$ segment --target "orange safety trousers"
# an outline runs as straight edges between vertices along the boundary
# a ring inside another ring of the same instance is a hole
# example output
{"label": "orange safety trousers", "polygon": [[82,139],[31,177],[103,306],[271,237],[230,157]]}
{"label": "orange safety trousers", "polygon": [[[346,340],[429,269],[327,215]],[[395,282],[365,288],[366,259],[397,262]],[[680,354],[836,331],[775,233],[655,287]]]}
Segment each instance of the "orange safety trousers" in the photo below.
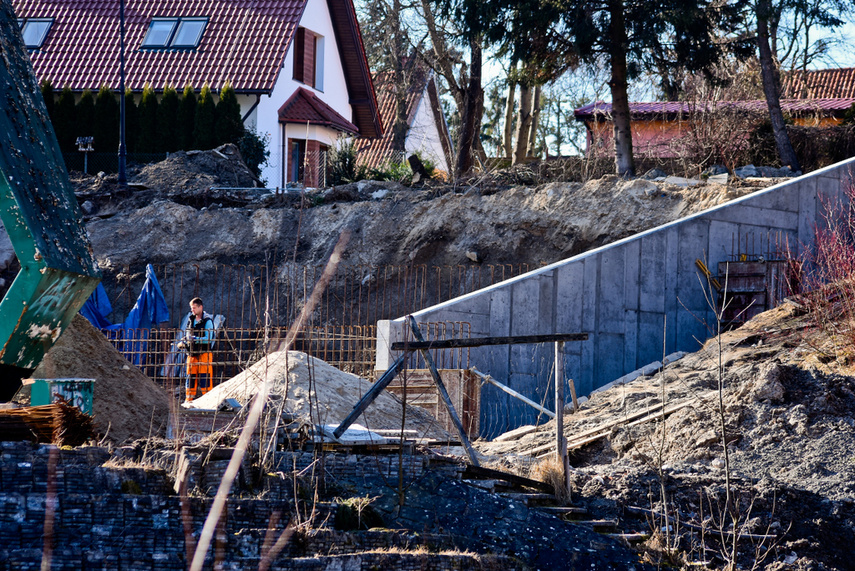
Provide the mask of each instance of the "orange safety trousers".
{"label": "orange safety trousers", "polygon": [[194,356],[188,356],[187,371],[186,400],[189,401],[204,395],[212,388],[213,375],[212,356],[212,352],[207,352]]}

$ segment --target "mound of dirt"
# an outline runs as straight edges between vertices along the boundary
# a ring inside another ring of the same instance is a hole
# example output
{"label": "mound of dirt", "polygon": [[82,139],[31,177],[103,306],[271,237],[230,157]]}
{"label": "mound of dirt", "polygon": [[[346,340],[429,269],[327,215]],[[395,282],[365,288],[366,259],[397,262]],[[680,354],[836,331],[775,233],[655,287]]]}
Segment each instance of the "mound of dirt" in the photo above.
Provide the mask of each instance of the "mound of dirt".
{"label": "mound of dirt", "polygon": [[112,346],[105,336],[80,315],[76,315],[69,326],[45,356],[38,368],[33,373],[33,378],[95,378],[93,393],[93,416],[96,429],[99,434],[116,443],[120,443],[150,436],[163,436],[166,432],[170,403],[168,395],[137,368],[128,362],[121,353]]}
{"label": "mound of dirt", "polygon": [[[248,403],[266,381],[270,383],[269,393],[271,401],[284,401],[283,411],[290,416],[300,418],[313,424],[340,424],[353,409],[357,402],[371,386],[369,382],[353,374],[341,371],[319,359],[311,357],[300,351],[278,351],[272,353],[240,374],[214,388],[207,394],[186,405],[190,408],[215,409],[226,399],[232,398],[243,404]],[[356,421],[369,429],[392,430],[401,428],[404,410],[404,404],[393,395],[383,391]],[[406,410],[406,428],[416,431],[420,437],[448,440],[449,436],[429,413],[420,408],[407,405]]]}
{"label": "mound of dirt", "polygon": [[[751,320],[742,327],[709,340],[701,350],[666,366],[661,372],[593,395],[578,412],[566,418],[565,430],[570,446],[576,491],[582,502],[626,517],[626,506],[661,509],[659,481],[664,478],[671,508],[688,522],[701,526],[724,503],[726,465],[722,435],[722,417],[734,494],[741,513],[741,532],[774,536],[775,550],[764,564],[800,561],[794,568],[851,569],[846,550],[855,540],[855,461],[855,385],[851,363],[828,356],[843,354],[797,305],[790,301]],[[489,443],[479,443],[479,450],[501,464],[525,471],[535,457],[554,454],[555,422],[546,425],[517,430]],[[746,552],[741,562],[751,566],[751,554]]]}
{"label": "mound of dirt", "polygon": [[[138,202],[133,194],[118,207],[105,207],[86,224],[98,262],[108,275],[128,264],[163,263],[233,263],[236,258],[247,264],[291,257],[296,251],[298,264],[322,264],[344,229],[354,234],[343,258],[347,264],[372,266],[422,264],[440,266],[477,263],[494,265],[551,263],[674,220],[754,191],[759,187],[710,184],[689,188],[640,179],[626,181],[612,175],[584,183],[553,183],[536,187],[514,187],[486,195],[473,188],[462,194],[446,190],[407,189],[399,186],[360,182],[337,191],[323,191],[301,200],[296,192],[272,202],[259,196],[257,202],[238,207],[238,201],[207,197],[201,190],[195,196],[206,202],[193,201],[190,194],[178,197],[171,191],[141,191],[146,201]],[[350,202],[330,202],[346,190],[358,198]],[[153,173],[169,166],[161,163],[147,167]],[[179,179],[176,188],[186,185]]]}

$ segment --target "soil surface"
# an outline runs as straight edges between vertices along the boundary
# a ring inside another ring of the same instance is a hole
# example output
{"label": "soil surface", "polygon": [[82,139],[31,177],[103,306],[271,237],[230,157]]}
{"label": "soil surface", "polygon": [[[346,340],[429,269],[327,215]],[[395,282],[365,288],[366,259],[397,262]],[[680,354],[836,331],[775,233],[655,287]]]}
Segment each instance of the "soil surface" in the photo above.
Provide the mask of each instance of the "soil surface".
{"label": "soil surface", "polygon": [[[796,303],[789,302],[707,342],[702,350],[669,364],[658,373],[595,394],[565,421],[576,501],[621,518],[642,531],[659,531],[665,524],[642,510],[662,512],[662,481],[672,526],[679,517],[678,542],[693,561],[710,560],[716,567],[724,564],[724,549],[714,537],[718,530],[733,528],[729,518],[721,524],[721,512],[726,501],[726,466],[730,467],[732,497],[737,498],[740,533],[756,535],[741,540],[739,562],[748,568],[759,560],[768,569],[854,569],[850,550],[855,541],[855,390],[851,358],[837,356],[850,354],[848,337],[835,344]],[[520,429],[477,447],[500,465],[525,472],[537,462],[533,457],[554,455],[555,422],[535,428]],[[663,534],[656,534],[647,547],[654,552],[662,547]],[[726,457],[722,439],[722,421],[728,445]],[[706,529],[707,541],[699,540],[700,528]]]}
{"label": "soil surface", "polygon": [[77,173],[72,176],[98,262],[108,277],[128,265],[151,263],[264,263],[270,260],[292,261],[298,264],[324,263],[342,231],[349,229],[353,234],[344,256],[345,263],[371,266],[421,264],[427,265],[550,263],[731,200],[776,182],[774,178],[684,187],[662,181],[608,176],[585,183],[559,182],[521,185],[505,170],[467,184],[406,187],[396,182],[362,182],[333,188],[280,194],[252,187],[251,174],[241,165],[236,148],[227,145],[214,151],[174,154],[167,160],[130,173],[128,190],[118,189],[113,175],[88,177]]}
{"label": "soil surface", "polygon": [[93,387],[93,419],[99,435],[115,444],[151,436],[165,436],[169,415],[170,400],[166,392],[151,380],[114,348],[104,335],[80,315],[76,315],[69,326],[45,356],[38,368],[32,374],[32,378],[80,378],[95,379]]}

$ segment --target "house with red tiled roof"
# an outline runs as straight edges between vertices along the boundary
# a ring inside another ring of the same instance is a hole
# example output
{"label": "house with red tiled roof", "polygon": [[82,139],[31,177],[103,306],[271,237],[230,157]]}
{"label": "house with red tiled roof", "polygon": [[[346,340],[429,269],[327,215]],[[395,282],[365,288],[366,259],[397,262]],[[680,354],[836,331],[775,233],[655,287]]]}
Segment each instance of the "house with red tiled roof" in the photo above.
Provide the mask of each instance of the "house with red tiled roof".
{"label": "house with red tiled roof", "polygon": [[[745,100],[739,101],[699,102],[630,102],[632,140],[634,156],[642,158],[670,158],[678,156],[682,147],[680,140],[688,135],[694,121],[699,115],[715,111],[739,112],[747,116],[766,117],[768,113],[766,100]],[[817,127],[838,126],[855,101],[855,68],[790,72],[783,77],[781,106],[784,114],[791,118],[795,125]],[[586,124],[587,155],[610,156],[614,154],[612,111],[611,103],[597,101],[574,110],[575,119]]]}
{"label": "house with red tiled roof", "polygon": [[358,139],[355,144],[359,162],[371,168],[378,168],[391,161],[402,162],[413,153],[417,154],[424,160],[429,160],[439,170],[449,173],[452,162],[452,144],[445,116],[440,103],[439,93],[434,72],[423,66],[409,68],[406,97],[407,132],[403,151],[395,151],[393,143],[397,109],[396,92],[393,75],[389,72],[374,74],[374,81],[381,118],[384,128],[382,136],[372,139]]}
{"label": "house with red tiled roof", "polygon": [[[206,82],[216,94],[228,83],[236,90],[245,126],[268,138],[270,158],[262,176],[270,187],[281,187],[292,181],[315,186],[321,177],[318,158],[340,136],[379,137],[382,127],[376,97],[352,0],[125,0],[125,84],[136,93],[149,84],[159,90],[167,83],[179,89],[188,84],[199,90]],[[12,0],[38,80],[49,80],[55,87],[69,86],[76,94],[88,89],[95,91],[105,84],[119,91],[120,2],[104,0]]]}
{"label": "house with red tiled roof", "polygon": [[782,96],[786,98],[801,99],[850,99],[855,98],[855,67],[814,70],[795,70],[782,75]]}

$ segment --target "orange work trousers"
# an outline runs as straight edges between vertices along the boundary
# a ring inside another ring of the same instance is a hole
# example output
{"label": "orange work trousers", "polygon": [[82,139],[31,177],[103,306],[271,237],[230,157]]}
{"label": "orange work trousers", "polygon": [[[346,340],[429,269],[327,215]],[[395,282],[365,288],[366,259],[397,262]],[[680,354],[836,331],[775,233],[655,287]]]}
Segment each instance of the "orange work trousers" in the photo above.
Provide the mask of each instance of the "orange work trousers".
{"label": "orange work trousers", "polygon": [[186,399],[188,402],[205,394],[212,388],[213,375],[212,356],[212,352],[207,352],[194,356],[188,356],[187,371]]}

